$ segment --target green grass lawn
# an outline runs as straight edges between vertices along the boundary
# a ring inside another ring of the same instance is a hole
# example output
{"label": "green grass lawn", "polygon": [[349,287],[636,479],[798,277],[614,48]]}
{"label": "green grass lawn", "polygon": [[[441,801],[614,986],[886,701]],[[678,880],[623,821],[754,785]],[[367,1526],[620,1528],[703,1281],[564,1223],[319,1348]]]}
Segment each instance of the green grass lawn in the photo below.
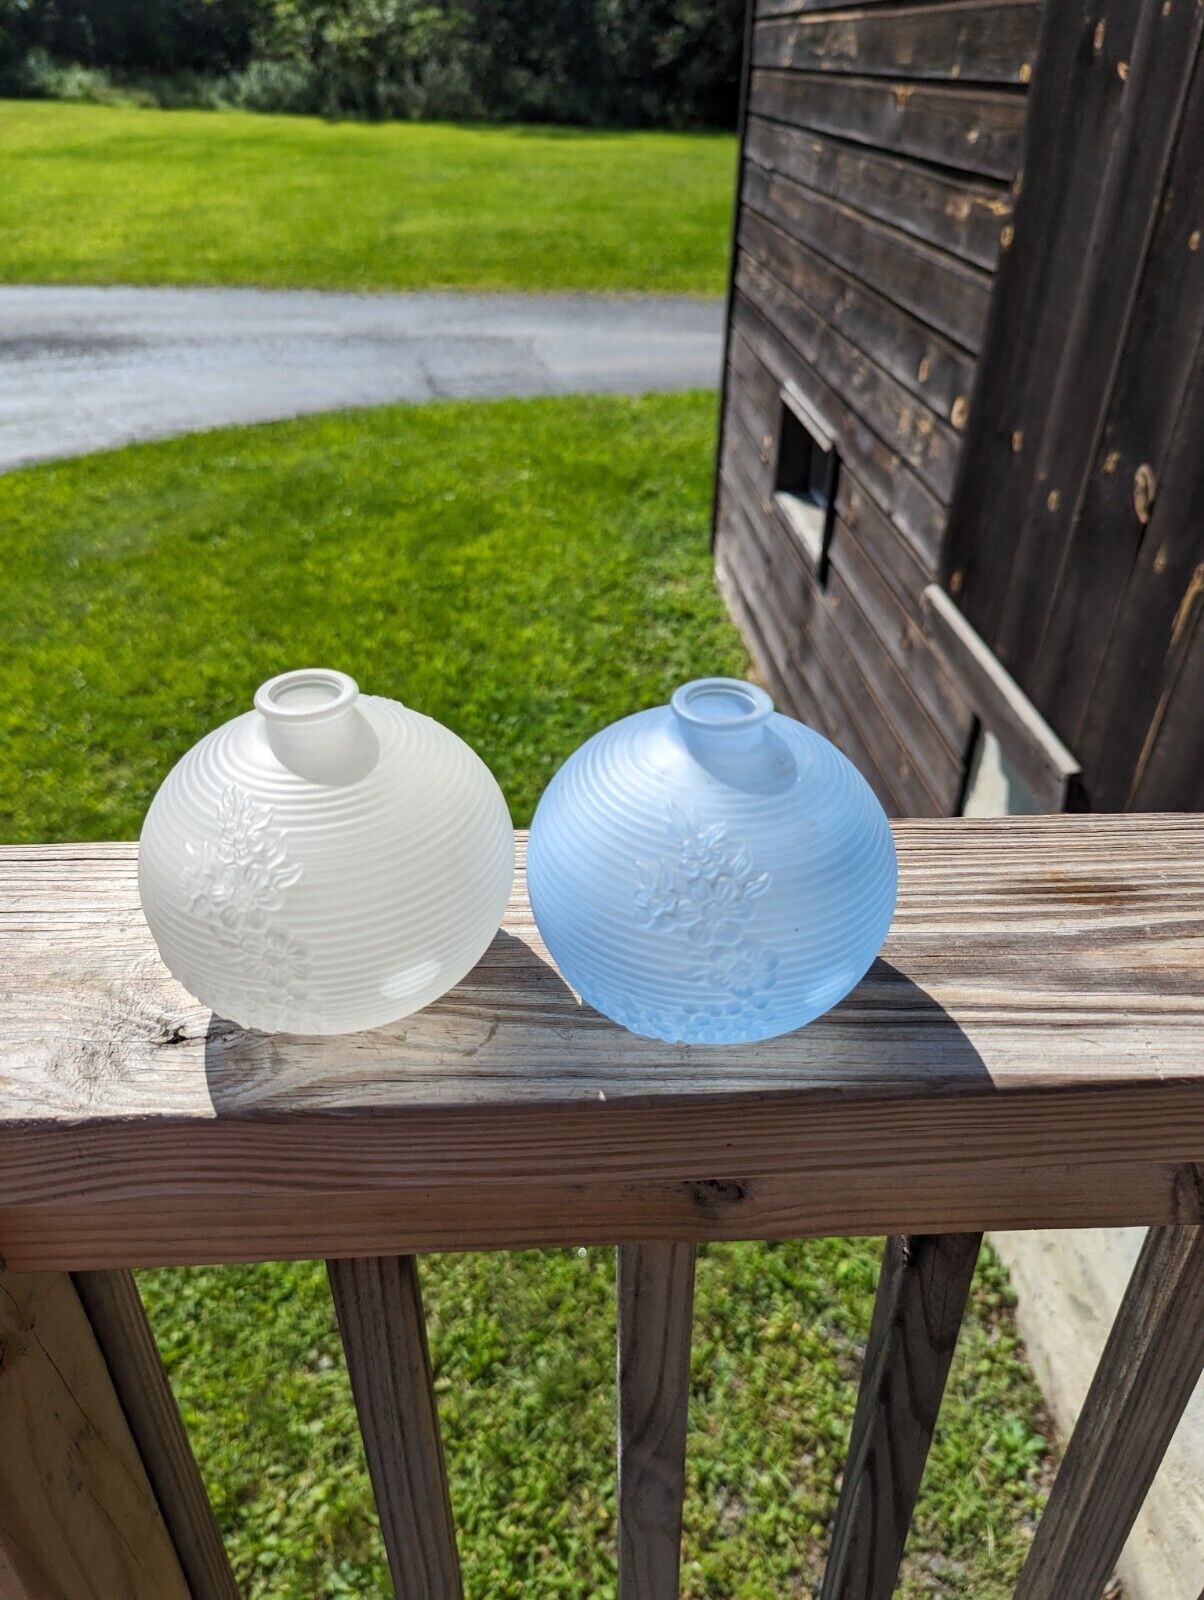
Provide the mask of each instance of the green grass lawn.
{"label": "green grass lawn", "polygon": [[39,102],[0,102],[0,282],[220,284],[385,290],[430,288],[721,293],[724,285],[735,158],[735,141],[727,135],[605,132],[558,128],[348,122],[231,112],[164,111]]}
{"label": "green grass lawn", "polygon": [[[366,690],[398,696],[450,723],[491,762],[521,823],[555,767],[588,732],[703,672],[742,673],[748,660],[713,586],[706,536],[714,420],[712,396],[405,406],[191,437],[0,476],[7,577],[0,591],[0,839],[130,837],[167,766],[209,726],[248,707],[256,683],[284,667],[317,662],[351,670]],[[484,1600],[604,1596],[613,1582],[613,1256],[605,1250],[433,1258],[424,1268],[437,1382],[469,1594]],[[698,1280],[683,1593],[691,1600],[776,1600],[813,1592],[843,1455],[876,1276],[876,1243],[831,1241],[704,1248]],[[385,1596],[388,1585],[324,1271],[305,1265],[143,1272],[141,1282],[248,1600]],[[928,1470],[902,1593],[1000,1600],[1010,1592],[1038,1501],[1045,1448],[1039,1400],[1019,1349],[1002,1272],[983,1261]]]}

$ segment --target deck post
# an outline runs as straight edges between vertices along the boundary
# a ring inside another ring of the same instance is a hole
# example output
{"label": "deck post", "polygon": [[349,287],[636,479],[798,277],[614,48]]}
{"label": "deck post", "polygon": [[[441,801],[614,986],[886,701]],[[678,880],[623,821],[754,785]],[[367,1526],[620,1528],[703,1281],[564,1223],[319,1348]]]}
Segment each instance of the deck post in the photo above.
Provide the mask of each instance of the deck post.
{"label": "deck post", "polygon": [[619,1600],[677,1600],[680,1554],[696,1247],[688,1244],[650,1243],[619,1246],[617,1254],[618,1398]]}
{"label": "deck post", "polygon": [[0,1269],[0,1598],[9,1600],[202,1600],[191,1591],[104,1357],[76,1288],[66,1273],[19,1274]]}
{"label": "deck post", "polygon": [[826,1572],[820,1600],[888,1600],[893,1593],[914,1507],[982,1240],[978,1233],[888,1238],[886,1243]]}
{"label": "deck post", "polygon": [[1098,1597],[1111,1575],[1183,1411],[1204,1369],[1204,1226],[1150,1228],[1113,1325],[1016,1589],[1015,1600],[1061,1600],[1068,1596]]}

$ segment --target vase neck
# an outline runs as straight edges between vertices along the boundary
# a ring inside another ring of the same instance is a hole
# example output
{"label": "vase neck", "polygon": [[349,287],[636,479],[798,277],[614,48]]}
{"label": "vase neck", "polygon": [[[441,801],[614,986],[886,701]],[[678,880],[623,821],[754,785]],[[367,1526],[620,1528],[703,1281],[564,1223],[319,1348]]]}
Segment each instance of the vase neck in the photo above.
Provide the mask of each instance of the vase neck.
{"label": "vase neck", "polygon": [[326,668],[308,668],[283,673],[263,683],[254,696],[255,709],[263,716],[268,743],[280,763],[302,779],[326,785],[344,785],[365,776],[375,763],[379,751],[375,735],[358,707],[359,687],[349,675]]}
{"label": "vase neck", "polygon": [[745,758],[763,744],[769,719],[774,711],[773,702],[763,689],[741,680],[725,678],[705,678],[686,683],[674,692],[670,704],[680,732],[692,751],[699,755]]}
{"label": "vase neck", "polygon": [[670,705],[677,734],[694,760],[715,778],[740,789],[769,793],[789,784],[794,774],[794,759],[774,728],[774,705],[765,690],[742,680],[712,677],[686,683],[673,694]]}

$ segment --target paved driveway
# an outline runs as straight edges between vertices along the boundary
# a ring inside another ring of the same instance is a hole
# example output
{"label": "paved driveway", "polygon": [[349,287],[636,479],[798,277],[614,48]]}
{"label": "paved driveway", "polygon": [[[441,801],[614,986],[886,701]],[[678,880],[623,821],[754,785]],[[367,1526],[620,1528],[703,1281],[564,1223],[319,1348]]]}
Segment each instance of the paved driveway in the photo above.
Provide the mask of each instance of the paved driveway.
{"label": "paved driveway", "polygon": [[351,406],[440,398],[548,395],[589,392],[640,392],[714,386],[719,379],[723,306],[682,297],[484,296],[453,294],[373,295],[223,289],[0,287],[0,469],[224,424],[243,424]]}

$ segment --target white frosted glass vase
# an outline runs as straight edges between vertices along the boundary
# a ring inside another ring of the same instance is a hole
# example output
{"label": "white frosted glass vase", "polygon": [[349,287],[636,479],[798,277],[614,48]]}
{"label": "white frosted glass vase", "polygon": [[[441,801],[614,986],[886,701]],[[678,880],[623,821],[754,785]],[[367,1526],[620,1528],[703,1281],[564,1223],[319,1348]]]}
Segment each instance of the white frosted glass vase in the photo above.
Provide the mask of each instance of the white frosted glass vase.
{"label": "white frosted glass vase", "polygon": [[350,676],[327,669],[304,669],[275,676],[256,692],[253,709],[207,734],[169,773],[148,809],[140,841],[139,890],[148,923],[168,970],[197,998],[219,1014],[251,1029],[329,1034],[382,1026],[427,1005],[459,981],[478,961],[501,923],[514,875],[514,840],[507,806],[495,779],[480,758],[448,728],[392,700],[361,694]]}

